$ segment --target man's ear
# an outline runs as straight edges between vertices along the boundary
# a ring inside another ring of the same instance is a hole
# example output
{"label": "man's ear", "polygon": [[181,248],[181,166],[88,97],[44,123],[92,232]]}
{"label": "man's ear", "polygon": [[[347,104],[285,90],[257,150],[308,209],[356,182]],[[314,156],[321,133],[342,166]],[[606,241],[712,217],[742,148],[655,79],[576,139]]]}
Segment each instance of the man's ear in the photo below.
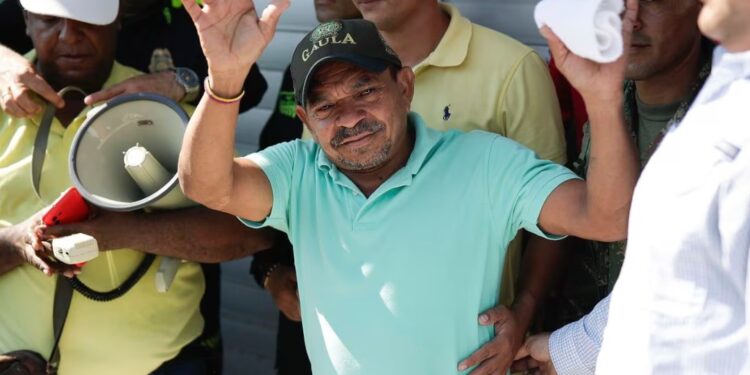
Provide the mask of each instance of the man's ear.
{"label": "man's ear", "polygon": [[415,76],[411,68],[407,66],[403,66],[398,72],[396,76],[397,79],[396,82],[398,85],[403,98],[407,104],[407,108],[409,108],[411,104],[413,98],[414,92],[414,86]]}
{"label": "man's ear", "polygon": [[301,120],[303,124],[308,130],[316,142],[318,141],[317,136],[317,134],[313,128],[309,125],[308,118],[307,114],[303,107],[299,105],[296,105],[295,111],[298,118]]}

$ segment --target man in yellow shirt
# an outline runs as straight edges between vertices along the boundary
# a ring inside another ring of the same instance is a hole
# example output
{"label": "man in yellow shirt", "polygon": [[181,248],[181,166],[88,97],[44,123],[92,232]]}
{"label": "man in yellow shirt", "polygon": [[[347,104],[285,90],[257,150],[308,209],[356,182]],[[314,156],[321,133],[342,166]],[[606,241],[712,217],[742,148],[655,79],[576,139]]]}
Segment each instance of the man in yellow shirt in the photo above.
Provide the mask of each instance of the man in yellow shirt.
{"label": "man in yellow shirt", "polygon": [[[0,111],[0,245],[0,330],[0,354],[30,349],[48,358],[54,344],[52,309],[57,279],[46,276],[60,268],[44,256],[44,248],[38,239],[41,213],[71,184],[67,160],[73,137],[85,119],[90,107],[85,106],[82,95],[65,96],[65,105],[57,110],[52,123],[38,198],[32,186],[31,170],[32,148],[42,117],[16,118]],[[173,357],[200,335],[204,323],[199,310],[199,303],[204,290],[204,280],[199,264],[192,262],[182,264],[168,293],[158,293],[155,287],[155,274],[159,258],[124,296],[107,302],[94,301],[74,291],[61,340],[59,374],[148,374]],[[203,262],[215,262],[243,256],[267,246],[270,241],[261,233],[246,230],[235,218],[200,207],[148,214],[101,212],[89,221],[66,227],[65,231],[82,232],[95,237],[104,253],[87,264],[78,275],[80,281],[96,291],[108,291],[120,287],[140,264],[145,252]],[[102,0],[84,3],[68,0],[34,0],[23,5],[33,4],[33,12],[25,11],[25,19],[35,50],[29,55],[43,79],[55,90],[74,85],[93,93],[141,73],[113,61],[117,32],[118,0]]]}

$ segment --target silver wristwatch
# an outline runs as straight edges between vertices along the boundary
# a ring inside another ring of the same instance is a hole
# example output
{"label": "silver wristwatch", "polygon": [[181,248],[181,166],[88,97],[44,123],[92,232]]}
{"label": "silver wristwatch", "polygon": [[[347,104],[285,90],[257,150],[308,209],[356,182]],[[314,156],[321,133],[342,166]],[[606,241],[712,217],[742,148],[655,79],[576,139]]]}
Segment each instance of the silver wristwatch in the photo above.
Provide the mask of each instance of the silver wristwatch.
{"label": "silver wristwatch", "polygon": [[188,68],[181,67],[178,67],[169,69],[175,73],[175,78],[177,83],[185,89],[185,95],[181,101],[191,101],[195,99],[200,91],[200,87],[201,83],[199,78],[195,72]]}

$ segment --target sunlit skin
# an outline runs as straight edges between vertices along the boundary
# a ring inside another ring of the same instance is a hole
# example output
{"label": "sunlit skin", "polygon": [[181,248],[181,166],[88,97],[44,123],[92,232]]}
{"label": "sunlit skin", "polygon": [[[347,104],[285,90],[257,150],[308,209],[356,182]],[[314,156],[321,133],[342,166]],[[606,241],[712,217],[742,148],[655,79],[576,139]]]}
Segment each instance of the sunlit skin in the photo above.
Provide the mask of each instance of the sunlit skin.
{"label": "sunlit skin", "polygon": [[357,7],[362,14],[364,18],[376,24],[378,28],[381,32],[388,31],[399,27],[409,21],[411,15],[416,13],[427,3],[436,3],[436,0],[353,0],[353,4]]}
{"label": "sunlit skin", "polygon": [[297,106],[297,114],[307,127],[316,141],[331,161],[361,189],[364,194],[369,195],[385,180],[405,165],[413,147],[413,135],[408,131],[407,117],[413,93],[413,72],[407,68],[398,69],[394,72],[389,69],[379,73],[369,71],[346,62],[334,61],[324,65],[317,70],[311,83],[305,106]]}
{"label": "sunlit skin", "polygon": [[696,0],[654,0],[640,2],[637,21],[634,25],[633,37],[626,74],[627,79],[637,80],[657,75],[666,70],[673,69],[675,65],[685,60],[687,55],[693,53],[698,55],[700,47],[700,32],[696,26],[696,20],[700,11],[700,2]]}
{"label": "sunlit skin", "polygon": [[317,20],[320,22],[325,22],[337,19],[346,19],[361,18],[361,14],[355,6],[352,0],[314,0],[315,11]]}
{"label": "sunlit skin", "polygon": [[655,105],[673,103],[682,99],[690,89],[700,68],[701,34],[695,23],[702,4],[697,0],[651,0],[649,1],[640,1],[637,20],[634,24],[633,36],[626,73],[626,79],[635,80],[640,99],[645,103]]}
{"label": "sunlit skin", "polygon": [[740,52],[750,50],[750,1],[746,0],[701,0],[704,4],[698,20],[698,24],[702,32],[708,37],[719,42],[725,48],[730,52]]}

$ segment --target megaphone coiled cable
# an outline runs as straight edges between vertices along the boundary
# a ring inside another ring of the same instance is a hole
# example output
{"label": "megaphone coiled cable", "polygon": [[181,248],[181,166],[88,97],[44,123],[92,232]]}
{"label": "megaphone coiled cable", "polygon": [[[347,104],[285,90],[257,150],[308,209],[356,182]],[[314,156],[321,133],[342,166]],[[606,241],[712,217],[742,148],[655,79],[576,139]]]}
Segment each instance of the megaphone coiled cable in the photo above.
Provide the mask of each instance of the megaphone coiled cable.
{"label": "megaphone coiled cable", "polygon": [[107,292],[100,292],[92,289],[86,285],[79,279],[75,277],[68,279],[73,289],[88,299],[100,302],[106,302],[111,301],[120,297],[127,293],[143,277],[153,263],[156,257],[154,254],[146,254],[138,266],[128,278],[119,286]]}

